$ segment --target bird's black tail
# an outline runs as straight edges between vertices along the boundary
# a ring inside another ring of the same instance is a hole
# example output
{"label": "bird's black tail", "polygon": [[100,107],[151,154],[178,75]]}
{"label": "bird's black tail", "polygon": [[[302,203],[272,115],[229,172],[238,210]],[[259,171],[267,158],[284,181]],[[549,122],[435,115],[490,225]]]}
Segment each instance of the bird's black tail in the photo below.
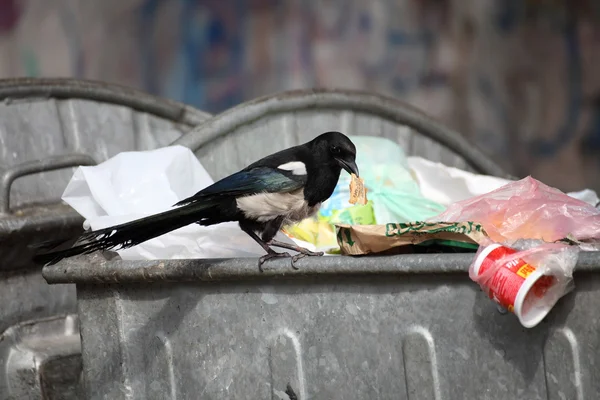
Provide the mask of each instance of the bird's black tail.
{"label": "bird's black tail", "polygon": [[[69,249],[36,255],[33,260],[36,264],[53,265],[65,258],[83,254],[88,254],[100,250],[122,249],[131,247],[203,219],[214,209],[214,203],[207,202],[200,204],[196,203],[185,206],[118,225],[94,231],[84,233],[77,241],[74,246]],[[52,240],[32,246],[39,250],[50,250],[69,240]]]}

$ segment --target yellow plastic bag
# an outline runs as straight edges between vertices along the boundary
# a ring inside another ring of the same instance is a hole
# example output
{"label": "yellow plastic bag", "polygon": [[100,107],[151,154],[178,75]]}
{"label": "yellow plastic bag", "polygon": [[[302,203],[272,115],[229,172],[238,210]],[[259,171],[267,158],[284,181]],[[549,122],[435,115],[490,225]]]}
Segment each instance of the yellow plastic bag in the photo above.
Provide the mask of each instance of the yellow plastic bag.
{"label": "yellow plastic bag", "polygon": [[298,224],[284,228],[284,232],[289,235],[300,240],[314,244],[319,251],[329,251],[338,247],[334,224],[371,225],[376,223],[373,209],[373,205],[370,200],[366,205],[356,205],[337,210],[333,210],[330,216],[327,217],[319,214],[316,217],[307,219]]}

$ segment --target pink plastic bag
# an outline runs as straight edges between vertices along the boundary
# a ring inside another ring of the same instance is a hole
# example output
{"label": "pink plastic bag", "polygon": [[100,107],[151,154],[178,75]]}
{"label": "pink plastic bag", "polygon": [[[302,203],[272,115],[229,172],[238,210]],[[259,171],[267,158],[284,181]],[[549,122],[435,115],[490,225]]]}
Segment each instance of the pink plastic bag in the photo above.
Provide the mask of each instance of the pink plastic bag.
{"label": "pink plastic bag", "polygon": [[429,221],[459,222],[472,221],[481,223],[489,236],[495,242],[504,243],[522,239],[539,239],[549,243],[569,237],[581,241],[591,241],[600,239],[600,210],[582,201],[572,198],[559,190],[548,186],[530,177],[521,180],[510,183],[488,193],[452,204],[442,213],[429,219]]}

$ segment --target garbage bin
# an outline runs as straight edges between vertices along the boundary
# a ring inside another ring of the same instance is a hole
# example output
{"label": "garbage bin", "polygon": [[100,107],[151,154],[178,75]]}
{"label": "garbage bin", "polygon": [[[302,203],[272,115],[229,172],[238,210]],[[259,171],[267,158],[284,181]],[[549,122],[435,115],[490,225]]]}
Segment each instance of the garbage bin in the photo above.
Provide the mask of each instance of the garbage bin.
{"label": "garbage bin", "polygon": [[[442,254],[309,258],[298,261],[299,270],[291,270],[288,260],[273,260],[260,274],[254,259],[107,261],[98,254],[69,259],[43,269],[43,277],[51,284],[76,283],[81,331],[85,393],[88,399],[411,399],[600,399],[600,383],[596,366],[600,357],[594,350],[599,345],[597,307],[600,303],[599,254],[582,253],[575,272],[576,291],[564,297],[539,326],[525,330],[512,315],[503,315],[466,275],[473,254]],[[285,92],[247,103],[209,119],[175,142],[192,147],[213,177],[220,178],[264,154],[303,141],[331,128],[354,134],[385,135],[401,142],[408,153],[502,177],[505,173],[455,133],[400,102],[369,93],[330,91]]]}
{"label": "garbage bin", "polygon": [[159,98],[128,88],[96,82],[66,79],[10,79],[0,81],[0,206],[0,329],[0,399],[81,399],[77,386],[81,369],[80,341],[76,313],[75,285],[49,285],[41,278],[41,267],[32,265],[29,244],[50,238],[73,236],[81,232],[83,219],[72,209],[60,201],[60,196],[71,176],[74,166],[96,164],[124,150],[149,149],[167,145],[210,115],[188,106]]}

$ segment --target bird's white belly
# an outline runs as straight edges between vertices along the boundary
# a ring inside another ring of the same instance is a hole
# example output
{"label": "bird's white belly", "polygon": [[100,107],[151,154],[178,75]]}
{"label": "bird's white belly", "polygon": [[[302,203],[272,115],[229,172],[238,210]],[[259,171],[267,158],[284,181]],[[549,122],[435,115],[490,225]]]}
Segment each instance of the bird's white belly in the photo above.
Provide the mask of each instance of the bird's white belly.
{"label": "bird's white belly", "polygon": [[320,203],[310,208],[307,202],[304,198],[303,188],[296,191],[285,193],[264,193],[242,197],[236,200],[237,206],[244,214],[248,219],[254,219],[260,222],[266,222],[282,216],[284,217],[284,225],[296,223],[315,214],[320,207]]}

